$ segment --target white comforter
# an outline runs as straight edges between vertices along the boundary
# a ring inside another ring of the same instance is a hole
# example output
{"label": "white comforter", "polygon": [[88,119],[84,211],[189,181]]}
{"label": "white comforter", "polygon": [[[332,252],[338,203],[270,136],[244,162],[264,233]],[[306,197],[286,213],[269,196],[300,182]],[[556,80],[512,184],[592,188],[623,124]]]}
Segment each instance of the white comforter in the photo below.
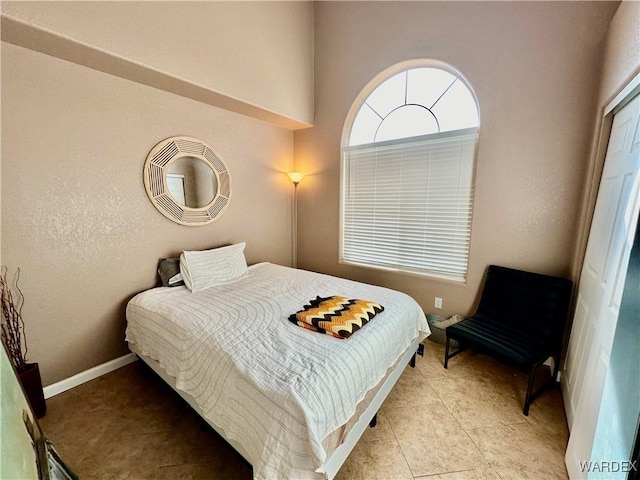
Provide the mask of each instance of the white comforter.
{"label": "white comforter", "polygon": [[[253,467],[255,479],[322,478],[322,466],[327,456],[322,440],[354,415],[357,405],[369,390],[377,384],[415,338],[424,339],[430,331],[420,306],[410,297],[400,292],[338,278],[266,263],[250,266],[250,276],[233,283],[191,294],[185,287],[157,288],[140,293],[128,303],[126,340],[135,344],[142,353],[156,360],[176,381],[176,387],[194,397],[207,419],[219,428],[225,437],[242,445]],[[288,316],[318,296],[338,295],[374,301],[383,305],[385,310],[349,339],[343,340],[301,328],[288,321]]]}

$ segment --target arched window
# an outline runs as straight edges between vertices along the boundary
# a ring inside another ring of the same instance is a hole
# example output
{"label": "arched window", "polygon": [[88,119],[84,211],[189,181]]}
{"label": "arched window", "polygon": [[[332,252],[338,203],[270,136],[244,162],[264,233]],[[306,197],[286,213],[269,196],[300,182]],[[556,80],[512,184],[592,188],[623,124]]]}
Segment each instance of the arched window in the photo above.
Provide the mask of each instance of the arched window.
{"label": "arched window", "polygon": [[478,139],[479,113],[475,96],[464,78],[451,67],[437,62],[424,60],[400,64],[379,75],[365,88],[351,108],[343,133],[343,145],[340,260],[344,263],[440,276],[461,281],[466,279],[470,242],[475,152]]}

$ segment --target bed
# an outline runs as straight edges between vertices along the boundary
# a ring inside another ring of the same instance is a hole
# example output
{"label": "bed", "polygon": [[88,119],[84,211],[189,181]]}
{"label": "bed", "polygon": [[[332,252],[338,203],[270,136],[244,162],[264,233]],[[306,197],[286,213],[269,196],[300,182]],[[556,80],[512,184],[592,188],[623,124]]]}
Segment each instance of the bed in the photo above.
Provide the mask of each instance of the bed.
{"label": "bed", "polygon": [[[126,339],[130,348],[168,383],[222,436],[252,465],[255,479],[332,479],[372,419],[420,344],[430,333],[424,314],[418,304],[410,297],[397,291],[312,272],[265,263],[250,266],[237,280],[193,292],[184,287],[158,287],[138,294],[128,303]],[[289,317],[315,298],[338,295],[378,302],[385,309],[346,340],[302,328],[289,321]]]}

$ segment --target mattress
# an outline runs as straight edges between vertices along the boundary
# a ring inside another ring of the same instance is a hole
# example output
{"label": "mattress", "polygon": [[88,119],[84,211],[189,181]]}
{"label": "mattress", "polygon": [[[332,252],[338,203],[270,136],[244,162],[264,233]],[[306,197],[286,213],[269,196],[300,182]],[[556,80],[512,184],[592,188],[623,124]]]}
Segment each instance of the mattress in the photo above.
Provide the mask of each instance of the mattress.
{"label": "mattress", "polygon": [[[175,387],[193,397],[207,420],[216,425],[223,436],[241,445],[253,468],[255,479],[308,478],[324,478],[322,467],[329,453],[322,441],[352,420],[358,405],[383,377],[416,338],[421,341],[430,333],[422,308],[410,297],[397,291],[321,274],[265,263],[249,266],[249,276],[236,282],[192,293],[184,287],[156,288],[138,294],[128,303],[126,339],[145,355],[156,360],[167,373],[175,378]],[[317,296],[339,295],[381,303],[386,309],[348,339],[340,339],[301,328],[288,321],[288,317]]]}

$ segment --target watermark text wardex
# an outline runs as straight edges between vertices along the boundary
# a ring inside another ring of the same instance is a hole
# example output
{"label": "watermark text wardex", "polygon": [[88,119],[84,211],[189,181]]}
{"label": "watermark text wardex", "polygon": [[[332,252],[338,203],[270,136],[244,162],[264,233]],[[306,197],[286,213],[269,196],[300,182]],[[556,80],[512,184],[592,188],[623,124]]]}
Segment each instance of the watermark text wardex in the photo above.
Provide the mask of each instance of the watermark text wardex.
{"label": "watermark text wardex", "polygon": [[625,473],[633,471],[638,471],[638,460],[633,461],[579,461],[579,467],[582,472],[616,473],[621,472]]}

